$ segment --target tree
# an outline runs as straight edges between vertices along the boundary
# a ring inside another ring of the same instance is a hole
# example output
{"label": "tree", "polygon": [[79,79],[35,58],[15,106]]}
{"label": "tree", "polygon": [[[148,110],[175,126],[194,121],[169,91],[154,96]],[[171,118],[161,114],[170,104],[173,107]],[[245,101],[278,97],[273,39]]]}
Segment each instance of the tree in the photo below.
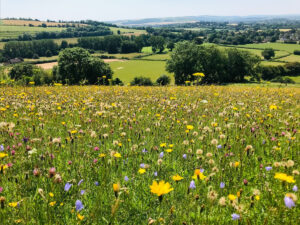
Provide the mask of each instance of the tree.
{"label": "tree", "polygon": [[160,54],[161,53],[162,53],[164,49],[165,45],[164,47],[165,43],[165,39],[161,36],[152,36],[149,40],[151,47],[152,45],[152,50],[155,54],[157,51],[158,49]]}
{"label": "tree", "polygon": [[138,52],[139,50],[139,49],[135,42],[134,41],[130,41],[126,40],[124,41],[123,41],[121,49],[121,53],[125,53]]}
{"label": "tree", "polygon": [[68,47],[68,42],[65,40],[64,40],[61,42],[60,49],[64,49]]}
{"label": "tree", "polygon": [[169,42],[168,42],[167,47],[170,51],[174,51],[173,50],[175,46],[175,43],[171,41]]}
{"label": "tree", "polygon": [[166,68],[168,72],[174,73],[175,79],[175,84],[179,85],[184,83],[189,80],[193,79],[192,74],[196,72],[202,71],[202,67],[200,66],[198,62],[199,48],[196,44],[186,41],[175,44],[175,48],[171,54],[171,59],[167,61]]}
{"label": "tree", "polygon": [[262,57],[263,55],[264,59],[269,60],[273,57],[275,56],[275,52],[272,48],[269,48],[265,49],[262,53]]}
{"label": "tree", "polygon": [[82,82],[87,82],[90,84],[94,84],[98,83],[107,85],[112,77],[113,72],[108,64],[104,63],[104,61],[98,58],[92,57],[88,51],[81,48],[77,47],[75,48],[68,48],[60,52],[58,62],[58,77],[63,83],[74,84],[78,84]]}
{"label": "tree", "polygon": [[112,35],[108,36],[107,35],[104,39],[105,44],[107,52],[111,54],[118,53],[121,46],[122,40],[120,36]]}

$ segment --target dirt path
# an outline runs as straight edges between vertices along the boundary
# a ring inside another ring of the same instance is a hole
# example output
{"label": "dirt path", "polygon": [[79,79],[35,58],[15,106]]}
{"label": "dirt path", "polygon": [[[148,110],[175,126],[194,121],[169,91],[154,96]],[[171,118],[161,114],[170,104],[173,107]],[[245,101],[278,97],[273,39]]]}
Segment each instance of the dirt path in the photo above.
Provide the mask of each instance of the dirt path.
{"label": "dirt path", "polygon": [[[56,62],[51,62],[49,63],[35,64],[39,67],[43,69],[47,70],[51,69],[59,63]],[[112,62],[123,62],[127,60],[119,59],[103,59],[103,61],[107,63]]]}

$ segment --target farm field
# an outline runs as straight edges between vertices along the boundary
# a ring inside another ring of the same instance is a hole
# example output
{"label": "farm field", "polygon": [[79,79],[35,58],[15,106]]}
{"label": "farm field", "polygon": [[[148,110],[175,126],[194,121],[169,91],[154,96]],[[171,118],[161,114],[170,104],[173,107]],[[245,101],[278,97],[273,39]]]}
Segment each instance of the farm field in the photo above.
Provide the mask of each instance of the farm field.
{"label": "farm field", "polygon": [[120,79],[126,84],[133,80],[133,78],[139,76],[150,77],[153,82],[155,82],[158,77],[164,74],[169,75],[171,78],[173,83],[173,76],[165,70],[165,62],[161,61],[156,61],[134,60],[127,60],[129,61],[119,62],[111,62],[109,63],[114,72],[114,78],[118,77]]}
{"label": "farm field", "polygon": [[298,44],[294,44],[276,43],[261,43],[259,44],[254,44],[238,45],[238,47],[253,48],[263,49],[268,48],[273,48],[275,50],[288,51],[286,52],[293,53],[294,51],[295,50],[300,50],[300,45]]}
{"label": "farm field", "polygon": [[42,27],[36,27],[20,26],[16,26],[0,25],[0,40],[5,39],[14,39],[18,38],[18,36],[23,34],[24,33],[32,34],[33,35],[39,32],[45,31],[50,32],[58,32],[63,30],[67,28],[51,27],[44,28]]}
{"label": "farm field", "polygon": [[118,34],[118,30],[120,31],[122,35],[133,35],[137,36],[142,34],[146,34],[147,33],[146,30],[129,29],[125,28],[114,27],[110,27],[110,29],[114,34]]}
{"label": "farm field", "polygon": [[[11,26],[29,26],[31,24],[35,26],[41,26],[43,23],[47,25],[47,26],[51,26],[66,25],[67,23],[50,22],[42,21],[38,21],[20,20],[11,20],[3,19],[5,20],[0,20],[0,24]],[[80,26],[85,26],[85,24],[80,24]],[[71,24],[73,23],[69,23],[67,24]]]}
{"label": "farm field", "polygon": [[0,92],[0,163],[1,167],[0,192],[0,224],[183,224],[297,224],[299,213],[299,153],[299,116],[300,88],[249,87],[243,86],[159,87],[55,86],[57,87],[1,87]]}

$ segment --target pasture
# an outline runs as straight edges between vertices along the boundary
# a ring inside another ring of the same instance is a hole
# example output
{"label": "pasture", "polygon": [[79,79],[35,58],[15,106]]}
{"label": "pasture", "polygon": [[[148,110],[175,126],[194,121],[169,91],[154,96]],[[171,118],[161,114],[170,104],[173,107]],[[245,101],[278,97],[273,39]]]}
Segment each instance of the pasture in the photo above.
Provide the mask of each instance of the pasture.
{"label": "pasture", "polygon": [[5,39],[16,39],[21,35],[24,33],[35,35],[36,33],[45,31],[50,32],[58,32],[63,30],[67,28],[51,27],[45,27],[47,28],[40,27],[36,27],[20,26],[2,25],[0,25],[0,40]]}
{"label": "pasture", "polygon": [[173,76],[165,70],[165,62],[161,61],[156,61],[136,60],[127,60],[129,61],[117,62],[111,62],[109,63],[114,72],[114,77],[120,79],[126,84],[133,80],[134,77],[141,76],[147,77],[151,78],[151,79],[154,83],[158,77],[164,74],[169,75],[172,79],[173,81]]}
{"label": "pasture", "polygon": [[0,92],[0,169],[0,218],[1,224],[202,224],[296,224],[299,219],[299,117],[300,88],[248,87],[244,86],[158,87],[112,87],[90,86],[62,86],[57,83],[55,87],[1,87]]}

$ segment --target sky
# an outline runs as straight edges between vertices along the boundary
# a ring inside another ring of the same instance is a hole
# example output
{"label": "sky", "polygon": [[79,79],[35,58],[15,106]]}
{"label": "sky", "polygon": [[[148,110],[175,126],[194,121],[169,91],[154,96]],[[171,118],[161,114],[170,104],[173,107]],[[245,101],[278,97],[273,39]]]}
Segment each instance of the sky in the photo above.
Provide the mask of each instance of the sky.
{"label": "sky", "polygon": [[56,20],[74,20],[89,19],[101,21],[107,21],[133,19],[167,17],[190,16],[210,15],[221,16],[237,16],[260,15],[273,15],[300,14],[300,0],[50,0],[0,0],[1,7],[0,14],[0,18],[11,17],[16,17],[31,18],[43,20],[47,19]]}

